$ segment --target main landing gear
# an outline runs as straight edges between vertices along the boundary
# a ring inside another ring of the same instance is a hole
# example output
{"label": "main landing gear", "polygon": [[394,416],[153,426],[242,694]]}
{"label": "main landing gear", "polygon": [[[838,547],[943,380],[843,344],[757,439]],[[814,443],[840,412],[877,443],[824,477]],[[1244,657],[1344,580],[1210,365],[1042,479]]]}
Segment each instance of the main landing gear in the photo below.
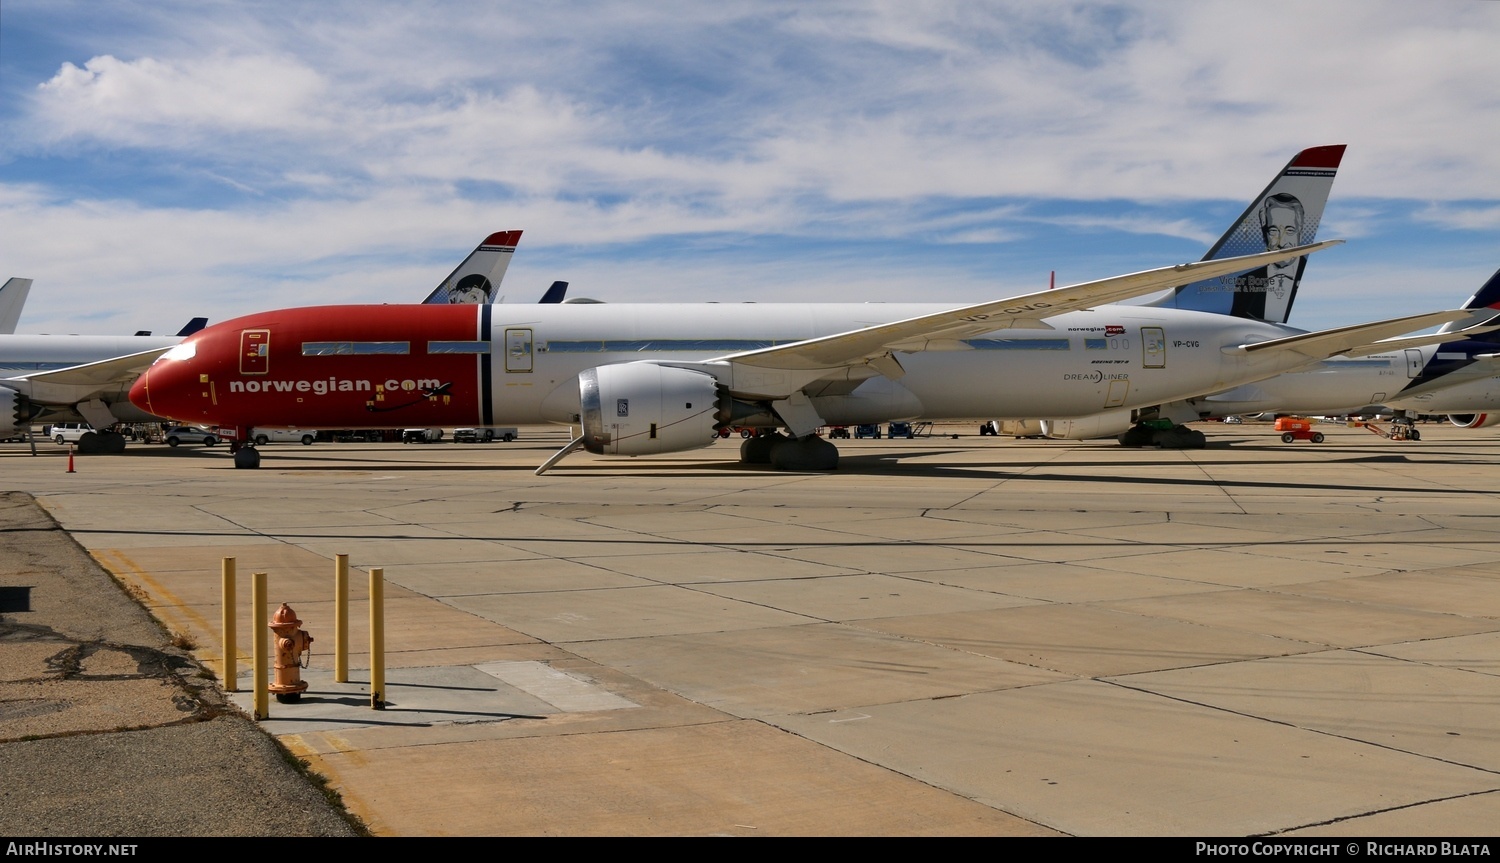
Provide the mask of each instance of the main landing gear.
{"label": "main landing gear", "polygon": [[793,438],[774,431],[743,440],[741,446],[740,461],[747,464],[769,464],[779,470],[798,471],[832,471],[838,468],[839,453],[836,446],[815,435]]}
{"label": "main landing gear", "polygon": [[1154,420],[1139,423],[1117,437],[1120,445],[1128,447],[1157,447],[1165,449],[1200,449],[1206,447],[1206,436],[1200,431],[1162,420]]}

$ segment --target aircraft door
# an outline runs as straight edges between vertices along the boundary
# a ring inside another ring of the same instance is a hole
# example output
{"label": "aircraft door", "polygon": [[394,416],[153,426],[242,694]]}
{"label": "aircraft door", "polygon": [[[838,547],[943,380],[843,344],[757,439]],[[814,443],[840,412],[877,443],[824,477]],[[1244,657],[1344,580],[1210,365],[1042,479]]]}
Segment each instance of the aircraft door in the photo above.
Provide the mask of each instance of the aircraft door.
{"label": "aircraft door", "polygon": [[242,330],[241,337],[240,364],[240,373],[246,375],[259,375],[268,373],[269,355],[269,330],[265,329]]}
{"label": "aircraft door", "polygon": [[1414,379],[1421,375],[1425,363],[1422,355],[1422,351],[1415,349],[1408,349],[1405,351],[1406,357],[1407,377]]}
{"label": "aircraft door", "polygon": [[1143,351],[1143,367],[1148,369],[1155,368],[1165,368],[1166,360],[1166,342],[1163,329],[1159,327],[1142,327],[1141,332]]}
{"label": "aircraft door", "polygon": [[533,371],[533,331],[527,327],[523,329],[505,329],[505,369],[507,373],[529,373]]}

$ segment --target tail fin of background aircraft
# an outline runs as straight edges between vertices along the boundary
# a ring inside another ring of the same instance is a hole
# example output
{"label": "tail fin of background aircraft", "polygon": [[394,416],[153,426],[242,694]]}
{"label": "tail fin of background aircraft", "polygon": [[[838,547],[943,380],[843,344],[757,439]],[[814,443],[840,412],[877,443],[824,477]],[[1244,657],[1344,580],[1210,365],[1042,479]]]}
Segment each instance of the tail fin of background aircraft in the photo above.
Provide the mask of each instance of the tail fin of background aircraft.
{"label": "tail fin of background aircraft", "polygon": [[569,283],[565,281],[554,281],[539,301],[539,304],[559,304],[563,302],[565,298]]}
{"label": "tail fin of background aircraft", "polygon": [[[1298,153],[1203,257],[1207,261],[1313,242],[1346,144],[1314,147]],[[1245,273],[1183,285],[1150,305],[1195,310],[1279,323],[1287,322],[1306,266],[1305,256]]]}
{"label": "tail fin of background aircraft", "polygon": [[480,304],[492,302],[522,234],[521,229],[491,234],[424,300],[423,304]]}
{"label": "tail fin of background aircraft", "polygon": [[208,319],[205,317],[193,317],[176,335],[182,337],[186,337],[194,334],[201,330],[207,325]]}
{"label": "tail fin of background aircraft", "polygon": [[[1461,308],[1467,309],[1489,309],[1500,311],[1500,270],[1497,270],[1484,284]],[[1500,332],[1493,332],[1485,334],[1467,337],[1475,341],[1492,342],[1500,343]],[[1454,331],[1462,326],[1462,322],[1454,322],[1443,326],[1437,331],[1441,333]]]}
{"label": "tail fin of background aircraft", "polygon": [[33,281],[25,278],[9,278],[0,289],[0,334],[14,334],[25,302]]}

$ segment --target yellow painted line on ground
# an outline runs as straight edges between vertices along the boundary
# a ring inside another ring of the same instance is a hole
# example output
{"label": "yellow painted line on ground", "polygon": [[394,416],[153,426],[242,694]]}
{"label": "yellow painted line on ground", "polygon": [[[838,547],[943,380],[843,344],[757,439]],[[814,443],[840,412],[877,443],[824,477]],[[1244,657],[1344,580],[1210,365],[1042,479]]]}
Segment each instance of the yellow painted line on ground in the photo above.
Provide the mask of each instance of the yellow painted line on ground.
{"label": "yellow painted line on ground", "polygon": [[[348,783],[343,780],[324,755],[322,755],[299,734],[289,734],[276,738],[293,756],[306,762],[307,769],[322,776],[339,795],[348,811],[360,819],[372,833],[389,833],[376,812],[361,798],[350,790]],[[365,766],[366,760],[362,753],[354,749],[336,735],[322,734],[323,741],[332,744],[333,754],[345,760],[355,767]]]}
{"label": "yellow painted line on ground", "polygon": [[[192,629],[197,629],[211,639],[223,637],[219,628],[159,582],[147,571],[119,549],[106,549],[92,553],[96,560],[122,582],[133,583],[156,603],[152,613],[164,618],[179,614],[187,619],[185,624],[176,630],[185,633]],[[112,563],[106,556],[112,556],[117,560]]]}

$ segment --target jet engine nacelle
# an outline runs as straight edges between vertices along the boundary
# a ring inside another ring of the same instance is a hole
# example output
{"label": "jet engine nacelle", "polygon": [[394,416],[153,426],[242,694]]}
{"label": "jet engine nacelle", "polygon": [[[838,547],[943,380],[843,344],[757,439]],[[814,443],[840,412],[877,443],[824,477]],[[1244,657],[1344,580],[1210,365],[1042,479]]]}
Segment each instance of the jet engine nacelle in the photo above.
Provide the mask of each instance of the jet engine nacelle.
{"label": "jet engine nacelle", "polygon": [[1500,423],[1500,413],[1478,413],[1474,414],[1448,414],[1449,423],[1461,428],[1471,429],[1486,428]]}
{"label": "jet engine nacelle", "polygon": [[693,370],[650,363],[629,363],[597,367],[579,374],[581,419],[585,449],[595,454],[644,455],[681,451],[708,446],[718,437],[716,426],[723,421],[720,414],[727,414],[727,393],[712,375]]}
{"label": "jet engine nacelle", "polygon": [[1047,438],[1070,440],[1087,440],[1114,437],[1130,429],[1134,424],[1131,410],[1121,410],[1102,413],[1083,418],[1060,420],[1042,420],[1042,432]]}
{"label": "jet engine nacelle", "polygon": [[33,414],[29,400],[18,392],[5,388],[0,388],[0,438],[7,438],[28,432]]}

